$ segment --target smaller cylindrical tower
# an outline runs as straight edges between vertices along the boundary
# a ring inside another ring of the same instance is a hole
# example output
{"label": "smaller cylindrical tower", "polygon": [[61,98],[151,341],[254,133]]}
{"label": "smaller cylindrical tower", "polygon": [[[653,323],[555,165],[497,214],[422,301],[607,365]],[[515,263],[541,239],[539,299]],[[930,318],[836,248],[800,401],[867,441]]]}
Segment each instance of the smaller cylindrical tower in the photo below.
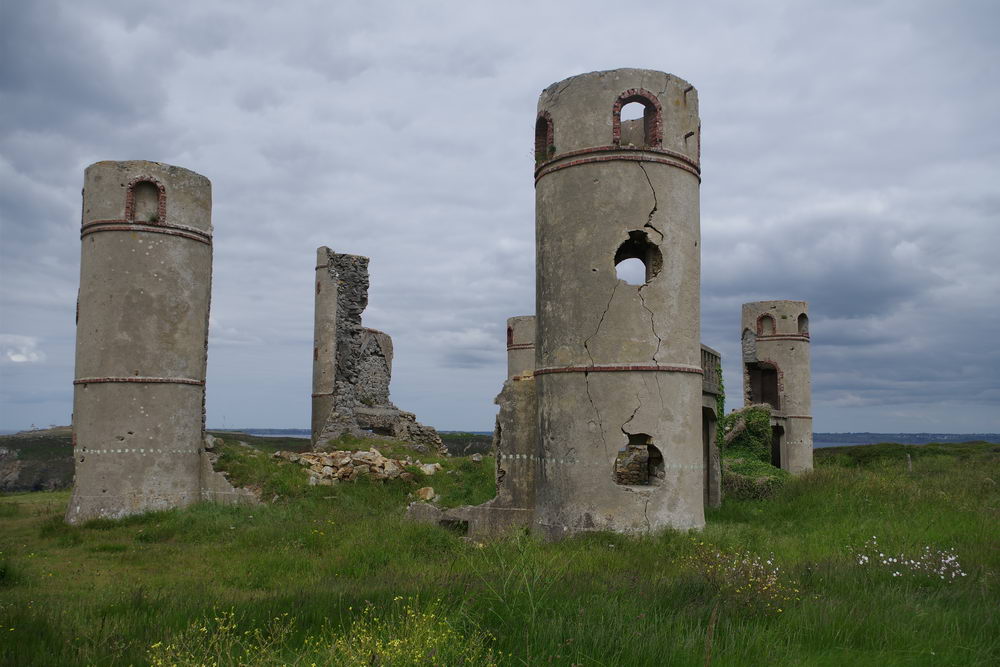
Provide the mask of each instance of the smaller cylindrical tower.
{"label": "smaller cylindrical tower", "polygon": [[808,303],[804,301],[776,300],[745,303],[741,308],[744,393],[745,404],[766,403],[771,404],[773,413],[772,426],[774,433],[772,463],[793,473],[799,473],[813,469],[813,442],[812,433],[810,347]]}
{"label": "smaller cylindrical tower", "polygon": [[508,378],[514,377],[533,372],[535,367],[535,316],[518,316],[508,318],[506,331],[508,370]]}
{"label": "smaller cylindrical tower", "polygon": [[78,311],[74,397],[75,485],[65,520],[72,523],[99,517],[113,517],[192,504],[200,499],[200,464],[204,423],[204,392],[212,262],[211,231],[211,184],[207,178],[182,168],[148,161],[104,162],[86,168],[83,196],[81,272]]}
{"label": "smaller cylindrical tower", "polygon": [[334,254],[328,247],[322,246],[317,249],[315,268],[314,340],[313,361],[312,418],[311,425],[313,446],[317,445],[334,403],[336,369],[338,274],[331,260]]}

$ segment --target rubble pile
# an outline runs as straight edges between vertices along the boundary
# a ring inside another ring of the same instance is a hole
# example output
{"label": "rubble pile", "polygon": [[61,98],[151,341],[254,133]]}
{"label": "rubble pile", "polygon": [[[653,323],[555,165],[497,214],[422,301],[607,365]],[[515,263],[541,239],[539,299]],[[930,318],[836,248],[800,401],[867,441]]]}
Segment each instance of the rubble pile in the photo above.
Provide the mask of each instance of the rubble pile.
{"label": "rubble pile", "polygon": [[405,469],[409,466],[416,466],[424,475],[432,475],[441,470],[442,466],[437,463],[422,464],[419,460],[415,461],[408,457],[402,460],[384,457],[375,447],[365,451],[298,452],[282,451],[275,452],[274,457],[308,467],[309,485],[331,485],[345,481],[353,481],[363,475],[375,480],[398,479],[413,481],[414,475]]}

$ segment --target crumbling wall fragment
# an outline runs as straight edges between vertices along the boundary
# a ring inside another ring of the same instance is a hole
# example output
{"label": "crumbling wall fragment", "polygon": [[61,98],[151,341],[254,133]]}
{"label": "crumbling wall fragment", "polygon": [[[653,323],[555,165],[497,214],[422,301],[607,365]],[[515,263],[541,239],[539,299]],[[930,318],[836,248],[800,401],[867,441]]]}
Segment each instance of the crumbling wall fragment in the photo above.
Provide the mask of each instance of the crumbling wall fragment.
{"label": "crumbling wall fragment", "polygon": [[317,250],[316,319],[314,354],[313,447],[319,449],[343,435],[390,438],[412,443],[417,449],[430,448],[445,454],[445,447],[435,429],[417,422],[415,414],[401,410],[390,401],[390,394],[393,348],[391,337],[383,332],[362,326],[362,314],[368,303],[369,274],[367,257],[337,253],[324,246]]}

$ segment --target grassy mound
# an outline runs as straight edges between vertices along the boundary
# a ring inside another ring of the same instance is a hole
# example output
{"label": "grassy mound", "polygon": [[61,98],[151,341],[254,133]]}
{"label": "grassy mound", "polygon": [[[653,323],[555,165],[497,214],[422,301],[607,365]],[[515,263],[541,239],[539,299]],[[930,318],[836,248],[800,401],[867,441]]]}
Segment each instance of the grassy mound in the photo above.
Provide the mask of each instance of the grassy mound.
{"label": "grassy mound", "polygon": [[777,468],[769,463],[738,453],[728,453],[722,457],[722,488],[724,496],[728,498],[748,500],[755,499],[762,499],[770,497],[792,477],[787,471]]}
{"label": "grassy mound", "polygon": [[[817,455],[816,471],[790,480],[766,501],[727,498],[700,533],[665,532],[638,537],[596,532],[549,545],[522,535],[480,546],[438,526],[408,523],[401,516],[414,485],[364,481],[308,488],[302,468],[270,458],[271,445],[228,433],[221,457],[233,476],[267,487],[280,498],[259,507],[199,506],[71,527],[62,523],[68,491],[0,496],[0,665],[252,664],[257,665],[359,664],[814,665],[992,665],[1000,662],[1000,561],[996,528],[1000,510],[1000,455],[993,445],[968,445],[965,454],[910,457],[862,461]],[[493,461],[440,460],[445,470],[417,483],[433,485],[452,504],[480,502],[492,495]]]}

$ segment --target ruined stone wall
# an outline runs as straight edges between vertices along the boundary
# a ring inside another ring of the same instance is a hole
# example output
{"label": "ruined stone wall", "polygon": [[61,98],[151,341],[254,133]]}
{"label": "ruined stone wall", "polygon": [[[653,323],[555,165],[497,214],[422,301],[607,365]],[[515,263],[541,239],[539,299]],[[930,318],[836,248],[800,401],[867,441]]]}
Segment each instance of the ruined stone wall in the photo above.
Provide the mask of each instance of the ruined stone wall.
{"label": "ruined stone wall", "polygon": [[745,405],[767,402],[772,405],[772,421],[776,435],[775,444],[779,450],[773,459],[780,461],[780,467],[795,474],[811,470],[813,466],[813,447],[811,403],[810,341],[807,302],[790,300],[776,300],[744,303],[741,311],[744,401]]}
{"label": "ruined stone wall", "polygon": [[179,167],[146,161],[108,162],[93,163],[84,173],[81,271],[78,310],[73,427],[76,476],[66,521],[75,523],[98,517],[115,518],[131,514],[182,506],[199,501],[206,359],[212,262],[211,185],[205,177]]}
{"label": "ruined stone wall", "polygon": [[501,534],[516,526],[531,527],[534,514],[538,464],[537,438],[536,434],[537,410],[534,374],[534,316],[511,317],[507,321],[507,343],[509,376],[495,401],[499,408],[494,433],[493,446],[496,459],[496,480],[497,492],[495,498],[478,506],[464,506],[442,511],[417,502],[411,505],[407,515],[414,520],[452,525],[465,523],[469,537],[480,538]]}
{"label": "ruined stone wall", "polygon": [[444,446],[435,429],[418,423],[414,414],[399,409],[391,402],[389,393],[393,356],[392,340],[389,334],[362,326],[362,314],[368,303],[369,274],[367,257],[337,253],[324,246],[317,250],[317,281],[314,358],[313,446],[320,449],[344,434],[393,438],[444,452]]}

